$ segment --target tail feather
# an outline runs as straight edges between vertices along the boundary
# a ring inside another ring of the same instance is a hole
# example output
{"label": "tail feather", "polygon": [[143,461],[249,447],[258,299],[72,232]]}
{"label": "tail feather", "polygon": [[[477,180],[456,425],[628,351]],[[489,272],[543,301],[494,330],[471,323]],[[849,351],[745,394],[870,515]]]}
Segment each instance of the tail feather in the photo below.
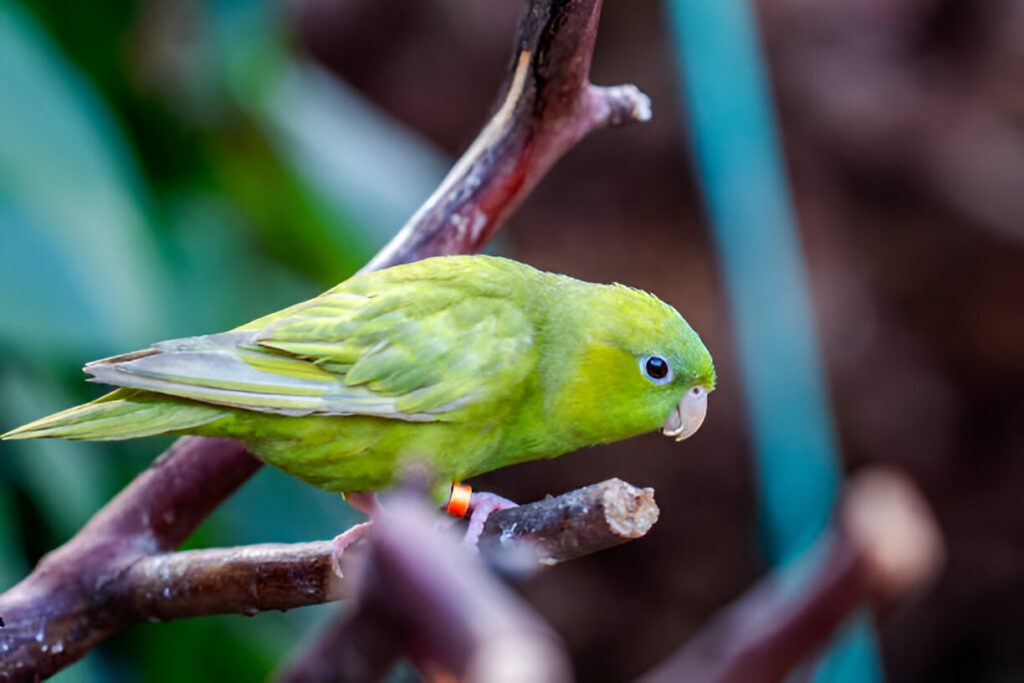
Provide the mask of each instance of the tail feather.
{"label": "tail feather", "polygon": [[223,407],[163,399],[157,400],[142,392],[120,389],[96,400],[40,419],[0,435],[0,439],[22,439],[56,437],[79,440],[120,440],[180,431],[203,425],[225,416],[227,412]]}

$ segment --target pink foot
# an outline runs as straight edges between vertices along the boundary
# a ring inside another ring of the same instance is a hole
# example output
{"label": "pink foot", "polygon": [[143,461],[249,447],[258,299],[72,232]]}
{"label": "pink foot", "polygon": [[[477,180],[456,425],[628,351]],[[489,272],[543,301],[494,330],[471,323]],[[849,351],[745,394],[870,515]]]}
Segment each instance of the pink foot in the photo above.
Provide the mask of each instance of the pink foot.
{"label": "pink foot", "polygon": [[356,509],[370,516],[370,521],[358,524],[341,533],[333,539],[332,566],[335,572],[339,577],[343,577],[340,561],[345,550],[365,535],[370,529],[373,519],[380,512],[380,506],[373,492],[346,492],[343,496],[346,501]]}
{"label": "pink foot", "polygon": [[343,532],[334,538],[332,542],[333,546],[333,550],[331,558],[332,562],[332,568],[339,577],[344,577],[341,567],[341,558],[345,550],[365,535],[369,530],[372,525],[372,521],[368,521],[356,525]]}
{"label": "pink foot", "polygon": [[487,492],[473,492],[468,506],[469,522],[463,540],[464,545],[475,548],[483,531],[487,518],[494,512],[519,506],[518,504],[506,498]]}

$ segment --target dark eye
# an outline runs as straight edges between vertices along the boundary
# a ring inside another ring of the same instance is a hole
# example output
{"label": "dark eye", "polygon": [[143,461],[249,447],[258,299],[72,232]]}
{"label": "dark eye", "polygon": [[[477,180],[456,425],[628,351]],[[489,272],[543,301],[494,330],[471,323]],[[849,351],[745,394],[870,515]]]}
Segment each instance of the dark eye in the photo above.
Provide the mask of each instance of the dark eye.
{"label": "dark eye", "polygon": [[662,384],[666,383],[671,380],[671,369],[667,361],[663,358],[656,356],[651,356],[642,359],[641,364],[644,374],[655,383]]}

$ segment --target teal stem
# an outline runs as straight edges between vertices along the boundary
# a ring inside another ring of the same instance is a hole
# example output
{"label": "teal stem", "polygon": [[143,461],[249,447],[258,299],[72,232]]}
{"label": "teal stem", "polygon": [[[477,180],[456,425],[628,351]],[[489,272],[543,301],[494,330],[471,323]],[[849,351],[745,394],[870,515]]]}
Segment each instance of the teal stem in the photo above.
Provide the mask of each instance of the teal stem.
{"label": "teal stem", "polygon": [[[810,546],[828,523],[840,479],[836,441],[808,293],[806,274],[753,10],[747,0],[669,0],[668,5],[682,90],[685,95],[697,171],[714,231],[737,341],[742,382],[757,460],[759,533],[767,560],[774,566],[786,566]],[[862,681],[883,680],[866,609],[847,622],[815,679],[823,681]]]}

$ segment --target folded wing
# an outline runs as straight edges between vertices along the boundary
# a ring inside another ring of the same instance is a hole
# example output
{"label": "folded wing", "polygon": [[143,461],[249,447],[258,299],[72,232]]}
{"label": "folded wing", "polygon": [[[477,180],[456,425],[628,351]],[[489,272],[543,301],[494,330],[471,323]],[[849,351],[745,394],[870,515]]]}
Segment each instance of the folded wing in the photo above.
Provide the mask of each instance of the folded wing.
{"label": "folded wing", "polygon": [[476,293],[469,296],[452,281],[393,283],[379,293],[364,283],[357,292],[341,287],[287,310],[286,315],[257,330],[244,327],[232,332],[166,341],[144,351],[90,363],[84,368],[97,382],[155,392],[216,405],[286,415],[363,415],[411,421],[435,421],[448,413],[481,401],[496,400],[527,377],[535,365],[532,327],[520,308],[506,297]]}

